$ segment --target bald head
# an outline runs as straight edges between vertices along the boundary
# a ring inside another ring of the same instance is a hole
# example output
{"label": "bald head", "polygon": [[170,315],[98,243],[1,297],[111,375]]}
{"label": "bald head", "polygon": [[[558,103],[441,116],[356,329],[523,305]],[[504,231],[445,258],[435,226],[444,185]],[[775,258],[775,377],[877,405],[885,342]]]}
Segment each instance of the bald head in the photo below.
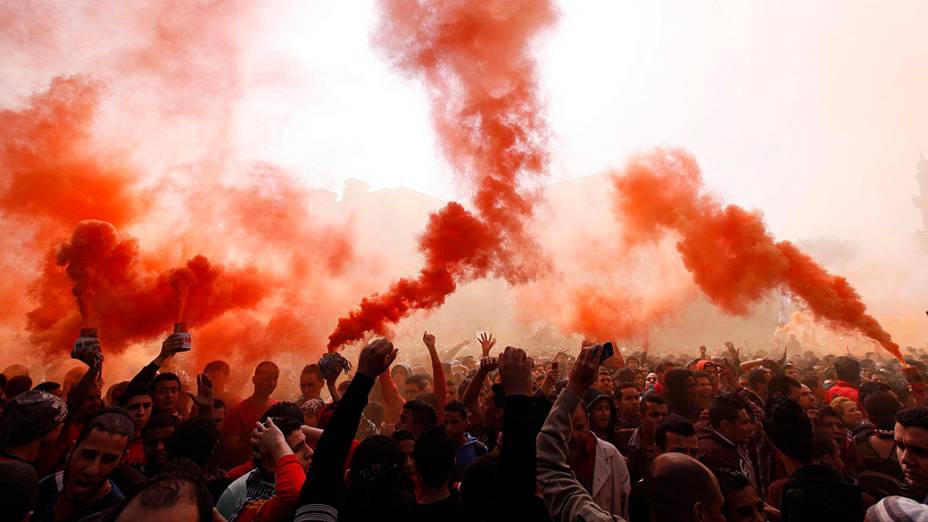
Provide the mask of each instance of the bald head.
{"label": "bald head", "polygon": [[695,522],[723,522],[722,510],[723,500],[718,481],[708,468],[693,458],[681,453],[665,453],[658,456],[651,465],[651,476],[648,481],[647,492],[652,522],[690,521]]}
{"label": "bald head", "polygon": [[277,365],[270,361],[263,361],[256,366],[254,375],[252,379],[254,386],[254,396],[258,398],[267,398],[274,392],[277,386],[279,374],[279,369]]}

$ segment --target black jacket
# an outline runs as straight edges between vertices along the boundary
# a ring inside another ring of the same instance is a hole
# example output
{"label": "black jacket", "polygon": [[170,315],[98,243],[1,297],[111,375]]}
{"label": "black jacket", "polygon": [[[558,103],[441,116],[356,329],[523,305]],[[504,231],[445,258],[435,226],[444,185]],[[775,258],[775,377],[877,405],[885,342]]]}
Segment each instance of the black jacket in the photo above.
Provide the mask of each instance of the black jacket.
{"label": "black jacket", "polygon": [[860,488],[847,480],[831,467],[826,465],[809,465],[796,470],[789,479],[783,489],[781,503],[781,521],[786,522],[798,522],[802,521],[819,522],[828,520],[853,521],[863,520],[865,513]]}

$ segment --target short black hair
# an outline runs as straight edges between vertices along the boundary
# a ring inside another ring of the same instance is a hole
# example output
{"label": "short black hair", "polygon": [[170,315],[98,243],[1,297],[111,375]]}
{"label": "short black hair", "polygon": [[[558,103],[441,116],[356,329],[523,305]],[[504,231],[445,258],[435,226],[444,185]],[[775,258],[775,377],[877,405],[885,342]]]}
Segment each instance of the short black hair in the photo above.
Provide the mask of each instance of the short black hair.
{"label": "short black hair", "polygon": [[391,436],[391,437],[396,444],[397,444],[406,440],[411,440],[415,441],[415,436],[409,430],[395,430]]}
{"label": "short black hair", "polygon": [[321,369],[318,364],[308,364],[304,366],[301,372],[301,376],[308,374],[316,374],[320,380],[324,380]]}
{"label": "short black hair", "polygon": [[916,407],[899,411],[896,415],[896,422],[906,428],[915,427],[928,430],[928,407]]}
{"label": "short black hair", "polygon": [[869,395],[875,392],[889,392],[893,390],[889,385],[874,381],[863,381],[858,387],[858,402],[862,405]]}
{"label": "short black hair", "polygon": [[148,421],[141,431],[141,435],[143,440],[147,439],[147,434],[154,430],[168,427],[175,428],[179,425],[181,421],[177,416],[167,413],[152,414]]}
{"label": "short black hair", "polygon": [[693,436],[696,432],[693,424],[687,419],[679,415],[672,414],[660,422],[655,429],[654,439],[657,446],[663,451],[666,447],[666,434],[669,432],[685,437]]}
{"label": "short black hair", "polygon": [[220,371],[226,373],[231,373],[231,369],[229,364],[222,360],[215,360],[206,364],[203,370],[204,373],[208,373],[216,371]]}
{"label": "short black hair", "polygon": [[863,407],[869,420],[878,430],[891,431],[894,427],[896,414],[904,408],[899,401],[888,393],[877,391],[869,394],[863,402]]}
{"label": "short black hair", "polygon": [[24,520],[27,514],[35,508],[36,499],[38,495],[38,478],[32,465],[18,460],[0,461],[0,506],[3,506],[3,511],[10,520]]}
{"label": "short black hair", "polygon": [[753,389],[759,384],[765,381],[766,377],[768,374],[767,370],[763,368],[754,368],[748,372],[748,376],[747,378],[749,387]]}
{"label": "short black hair", "polygon": [[454,465],[454,445],[443,429],[437,426],[425,429],[415,444],[413,451],[413,456],[417,477],[427,486],[435,488],[446,485],[450,478]]}
{"label": "short black hair", "polygon": [[61,388],[61,384],[53,381],[46,381],[35,385],[33,388],[33,390],[49,392],[50,393],[57,389]]}
{"label": "short black hair", "polygon": [[17,375],[8,379],[3,391],[7,397],[11,398],[31,389],[33,384],[32,378],[27,375]]}
{"label": "short black hair", "polygon": [[432,384],[432,378],[425,374],[414,374],[406,378],[405,384],[411,384],[415,385],[418,389],[424,389]]}
{"label": "short black hair", "polygon": [[840,356],[835,361],[833,365],[838,379],[849,382],[859,382],[861,366],[858,360],[849,356]]}
{"label": "short black hair", "polygon": [[636,377],[636,371],[630,368],[623,368],[618,371],[616,380],[620,383],[633,383]]}
{"label": "short black hair", "polygon": [[182,422],[176,426],[174,431],[166,442],[167,452],[174,458],[187,458],[201,468],[206,467],[220,439],[220,434],[217,421],[206,417],[196,416]]}
{"label": "short black hair", "polygon": [[411,412],[413,417],[413,422],[416,424],[426,426],[433,426],[437,424],[437,416],[436,411],[424,401],[417,399],[409,400],[403,405],[403,409]]}
{"label": "short black hair", "polygon": [[135,426],[128,414],[124,409],[114,406],[110,406],[102,409],[92,417],[82,430],[75,443],[75,447],[79,445],[84,440],[95,430],[102,431],[114,435],[122,436],[126,437],[126,446],[127,448],[135,432]]}
{"label": "short black hair", "polygon": [[462,419],[466,420],[468,417],[468,412],[466,407],[462,402],[458,400],[454,400],[446,404],[444,408],[444,412],[456,413],[459,414]]}
{"label": "short black hair", "polygon": [[272,418],[275,424],[285,437],[287,437],[302,426],[304,418],[302,411],[296,403],[284,401],[276,403],[270,407],[261,415],[261,422],[267,422],[268,418]]}
{"label": "short black hair", "polygon": [[630,382],[623,382],[625,381],[618,383],[615,387],[616,391],[620,392],[616,395],[621,395],[621,390],[623,390],[629,388],[633,389],[637,392],[638,390],[634,383]]}
{"label": "short black hair", "polygon": [[661,405],[666,405],[666,401],[662,397],[656,393],[646,393],[641,397],[639,409],[643,415],[647,409],[645,404],[650,403]]}
{"label": "short black hair", "polygon": [[165,372],[163,373],[159,373],[151,382],[149,388],[150,393],[154,394],[154,393],[158,386],[161,382],[172,381],[177,382],[179,387],[181,384],[180,378],[176,374],[169,372]]}
{"label": "short black hair", "polygon": [[146,511],[153,512],[172,507],[185,498],[193,500],[197,507],[197,522],[208,522],[212,521],[213,499],[204,477],[194,462],[186,459],[174,459],[167,462],[159,473],[154,476],[133,498],[124,504],[120,511],[124,510],[129,504],[136,502]]}
{"label": "short black hair", "polygon": [[781,397],[768,399],[763,424],[765,433],[775,447],[782,453],[803,463],[809,463],[812,458],[812,437],[813,431],[811,422],[808,417],[797,402]]}
{"label": "short black hair", "polygon": [[[718,481],[724,499],[730,493],[741,491],[748,487],[754,487],[743,473],[729,468],[721,467],[721,468],[712,469]],[[731,516],[727,500],[723,505],[723,513],[727,518]]]}
{"label": "short black hair", "polygon": [[774,397],[778,396],[787,397],[790,395],[793,388],[801,389],[801,383],[795,379],[784,374],[772,376],[768,384],[768,393],[770,397]]}
{"label": "short black hair", "polygon": [[144,386],[144,384],[134,384],[130,383],[116,398],[117,405],[124,407],[131,398],[144,395],[150,396],[154,389],[154,388],[149,389]]}
{"label": "short black hair", "polygon": [[742,400],[733,394],[726,394],[714,398],[710,404],[709,409],[709,420],[712,427],[718,429],[721,425],[723,421],[735,422],[739,416],[739,411],[743,410],[747,411],[747,407]]}

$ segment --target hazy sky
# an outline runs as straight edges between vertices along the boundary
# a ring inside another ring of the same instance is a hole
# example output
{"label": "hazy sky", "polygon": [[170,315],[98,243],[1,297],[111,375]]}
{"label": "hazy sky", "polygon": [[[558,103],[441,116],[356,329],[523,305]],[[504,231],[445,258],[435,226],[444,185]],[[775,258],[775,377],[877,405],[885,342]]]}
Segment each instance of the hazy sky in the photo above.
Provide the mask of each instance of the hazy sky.
{"label": "hazy sky", "polygon": [[[828,236],[869,241],[892,236],[911,236],[922,224],[910,201],[916,190],[914,165],[922,151],[928,152],[928,1],[716,1],[632,2],[583,0],[562,3],[560,22],[538,42],[540,81],[551,133],[551,180],[581,176],[622,164],[630,154],[659,145],[684,146],[699,158],[710,186],[728,201],[763,210],[775,234],[787,238]],[[375,0],[331,1],[281,0],[267,4],[236,29],[241,96],[232,110],[238,153],[245,159],[275,162],[297,170],[308,184],[338,191],[349,177],[370,180],[375,188],[405,185],[442,198],[467,199],[466,187],[459,186],[437,152],[422,83],[393,72],[370,42],[378,17]],[[85,20],[62,13],[35,34],[55,32],[57,53],[17,55],[15,39],[0,57],[0,104],[10,106],[46,85],[55,74],[86,73],[119,86],[118,74],[104,58],[137,41],[135,26],[147,17],[145,9],[95,7],[95,3],[73,4],[78,11],[98,11]],[[111,93],[130,97],[133,90],[116,87]]]}
{"label": "hazy sky", "polygon": [[[539,44],[541,81],[552,137],[552,179],[571,178],[622,164],[629,154],[658,145],[683,146],[698,156],[710,186],[728,200],[763,210],[776,234],[793,238],[827,236],[868,240],[891,234],[911,235],[921,224],[911,201],[915,191],[914,166],[920,152],[928,149],[928,40],[925,36],[928,3],[919,1],[711,2],[640,2],[584,1],[563,3],[560,23]],[[374,2],[316,2],[299,5],[269,41],[295,56],[305,68],[305,106],[277,108],[290,122],[257,136],[249,124],[243,138],[261,141],[261,151],[302,170],[308,180],[335,189],[346,176],[370,179],[376,187],[406,185],[444,198],[465,196],[435,152],[425,97],[418,82],[392,73],[368,42],[377,20]],[[263,104],[253,104],[243,112],[268,110]]]}

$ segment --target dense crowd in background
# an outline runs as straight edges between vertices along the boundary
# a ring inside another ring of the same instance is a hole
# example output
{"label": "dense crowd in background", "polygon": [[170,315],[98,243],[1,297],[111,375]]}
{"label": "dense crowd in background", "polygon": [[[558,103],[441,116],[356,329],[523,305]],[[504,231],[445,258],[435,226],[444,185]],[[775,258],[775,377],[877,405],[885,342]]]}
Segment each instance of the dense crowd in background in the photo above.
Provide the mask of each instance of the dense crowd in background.
{"label": "dense crowd in background", "polygon": [[184,348],[176,333],[166,338],[158,355],[129,381],[106,386],[101,379],[104,359],[99,349],[74,352],[84,366],[58,382],[33,382],[26,367],[13,364],[3,372],[0,423],[0,504],[3,520],[44,522],[130,520],[200,521],[471,520],[791,521],[928,520],[928,399],[921,379],[928,354],[909,348],[907,364],[879,353],[823,357],[792,344],[776,353],[747,353],[731,344],[686,355],[656,355],[644,350],[623,354],[608,344],[586,343],[578,350],[498,348],[491,334],[479,336],[480,355],[462,355],[465,343],[441,352],[433,335],[425,333],[422,347],[404,347],[407,364],[396,362],[398,350],[386,339],[376,338],[363,348],[351,371],[336,376],[316,362],[303,367],[298,389],[283,391],[293,400],[277,401],[280,370],[272,360],[254,367],[250,390],[229,390],[231,367],[223,360],[210,361],[190,386],[166,369]]}

